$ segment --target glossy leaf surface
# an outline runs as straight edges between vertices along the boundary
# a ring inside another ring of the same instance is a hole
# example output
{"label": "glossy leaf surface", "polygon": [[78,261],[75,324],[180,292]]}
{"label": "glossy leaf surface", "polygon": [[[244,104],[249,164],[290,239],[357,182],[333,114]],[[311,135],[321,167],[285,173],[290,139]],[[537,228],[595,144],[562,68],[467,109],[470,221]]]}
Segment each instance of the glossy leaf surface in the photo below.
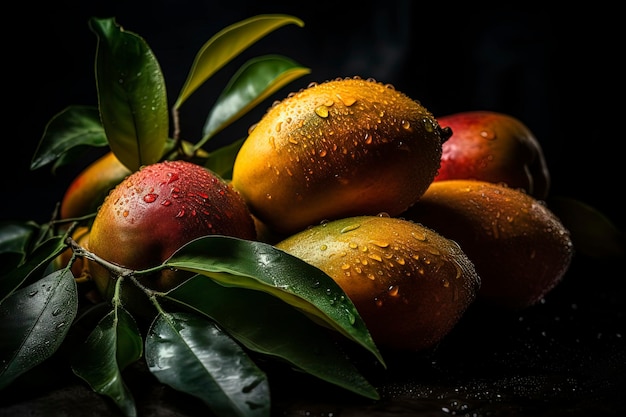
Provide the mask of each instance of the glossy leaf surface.
{"label": "glossy leaf surface", "polygon": [[294,80],[309,73],[310,69],[301,66],[291,59],[277,55],[268,55],[248,60],[231,79],[217,100],[205,124],[203,131],[203,140],[198,143],[199,147],[218,132],[229,125],[284,86]]}
{"label": "glossy leaf surface", "polygon": [[48,123],[31,162],[30,169],[34,170],[55,162],[73,149],[80,146],[89,146],[100,147],[107,146],[108,142],[101,123],[97,107],[83,106],[70,106],[54,116]]}
{"label": "glossy leaf surface", "polygon": [[322,271],[300,259],[263,242],[244,240],[226,236],[210,235],[194,240],[183,246],[168,259],[164,265],[205,275],[214,279],[224,285],[246,288],[263,291],[277,297],[300,310],[320,323],[336,330],[369,350],[384,364],[383,360],[355,306],[335,281]]}
{"label": "glossy leaf surface", "polygon": [[4,221],[0,223],[0,253],[7,252],[17,252],[26,253],[28,246],[39,228],[35,223],[26,221]]}
{"label": "glossy leaf surface", "polygon": [[368,398],[379,399],[376,389],[368,383],[349,359],[337,345],[337,340],[330,337],[327,329],[315,323],[283,301],[264,292],[234,287],[225,287],[202,275],[196,275],[168,293],[166,297],[177,304],[207,316],[214,320],[231,336],[251,350],[287,361],[297,368],[314,376]]}
{"label": "glossy leaf surface", "polygon": [[73,276],[69,270],[59,270],[32,284],[18,290],[0,304],[0,380],[0,389],[6,386],[19,376],[50,357],[56,352],[66,336],[72,322],[76,316],[78,307],[78,298],[76,284]]}
{"label": "glossy leaf surface", "polygon": [[65,249],[64,236],[56,236],[47,240],[35,248],[21,264],[4,275],[0,277],[0,305],[4,302],[7,297],[20,286],[32,280],[40,274],[43,274],[49,263]]}
{"label": "glossy leaf surface", "polygon": [[39,229],[37,225],[31,222],[13,221],[5,221],[0,223],[0,277],[2,277],[19,266],[24,260],[31,242]]}
{"label": "glossy leaf surface", "polygon": [[146,342],[146,361],[151,372],[163,383],[201,399],[218,416],[263,417],[270,415],[270,399],[269,386],[266,376],[250,359],[245,352],[238,344],[211,321],[203,317],[186,313],[159,314],[150,328]]}
{"label": "glossy leaf surface", "polygon": [[93,18],[89,21],[91,30],[99,37],[96,58],[96,75],[100,116],[111,150],[124,165],[132,171],[138,170],[140,166],[157,162],[162,156],[169,131],[169,117],[165,82],[158,61],[149,47],[141,37],[118,26],[113,19],[101,19]]}
{"label": "glossy leaf surface", "polygon": [[295,24],[302,27],[304,23],[299,19],[293,16],[278,14],[269,14],[254,16],[236,23],[225,28],[213,36],[205,43],[196,56],[192,65],[190,72],[173,107],[179,108],[189,96],[217,71],[250,46],[273,31],[287,24]]}
{"label": "glossy leaf surface", "polygon": [[143,353],[143,341],[135,321],[125,309],[118,305],[101,319],[98,324],[89,335],[85,343],[79,346],[72,358],[72,369],[75,374],[87,382],[95,392],[108,397],[122,410],[125,416],[133,416],[137,414],[134,398],[122,378],[121,372],[125,367],[139,359]]}

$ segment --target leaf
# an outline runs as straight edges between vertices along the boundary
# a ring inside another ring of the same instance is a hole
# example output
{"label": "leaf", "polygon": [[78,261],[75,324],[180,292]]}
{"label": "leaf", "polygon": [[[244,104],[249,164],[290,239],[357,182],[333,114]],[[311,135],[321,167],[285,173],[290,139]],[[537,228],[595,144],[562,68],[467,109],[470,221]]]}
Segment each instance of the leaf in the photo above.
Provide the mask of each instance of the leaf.
{"label": "leaf", "polygon": [[196,56],[189,74],[174,105],[177,110],[189,96],[217,71],[257,41],[280,27],[289,24],[295,24],[301,27],[305,25],[301,20],[293,16],[278,14],[267,14],[250,17],[225,28],[209,39],[202,47]]}
{"label": "leaf", "polygon": [[336,330],[348,338],[356,342],[374,354],[383,365],[383,360],[355,306],[335,281],[324,272],[294,256],[263,242],[245,240],[227,236],[209,235],[191,241],[174,253],[163,265],[169,267],[189,271],[210,277],[223,285],[260,290],[277,297],[300,310],[316,321]]}
{"label": "leaf", "polygon": [[108,144],[97,108],[88,106],[70,106],[53,116],[46,126],[42,138],[39,143],[31,162],[30,169],[35,170],[54,162],[60,159],[74,148],[82,146],[91,146],[102,147]]}
{"label": "leaf", "polygon": [[3,276],[16,268],[25,260],[28,249],[37,233],[39,228],[35,223],[28,221],[4,221],[0,223],[0,276]]}
{"label": "leaf", "polygon": [[231,79],[219,97],[206,122],[203,131],[204,138],[197,144],[198,148],[218,132],[232,123],[285,85],[297,78],[310,73],[310,69],[301,66],[291,59],[277,55],[268,55],[252,59],[245,63]]}
{"label": "leaf", "polygon": [[9,295],[23,284],[33,277],[40,276],[44,271],[52,260],[67,248],[64,242],[65,236],[55,236],[38,245],[22,264],[11,270],[0,278],[0,304],[1,306]]}
{"label": "leaf", "polygon": [[233,287],[225,287],[201,275],[196,275],[165,295],[168,300],[209,317],[217,322],[228,334],[236,339],[248,349],[286,361],[301,370],[321,379],[371,399],[379,399],[377,391],[363,377],[349,359],[338,347],[335,338],[329,337],[328,330],[316,324],[298,311],[279,299],[263,292]]}
{"label": "leaf", "polygon": [[605,214],[588,204],[570,197],[560,196],[553,196],[548,201],[548,206],[559,218],[564,225],[570,232],[574,247],[577,252],[596,259],[618,259],[626,257],[626,237]]}
{"label": "leaf", "polygon": [[47,359],[55,353],[65,338],[72,322],[76,316],[78,307],[78,300],[76,284],[73,276],[69,270],[59,270],[30,285],[15,292],[0,305],[0,360],[0,389],[4,388],[20,375]]}
{"label": "leaf", "polygon": [[217,174],[224,179],[228,180],[232,178],[232,172],[235,159],[238,152],[245,139],[246,138],[242,138],[222,147],[221,147],[210,153],[204,164],[205,167]]}
{"label": "leaf", "polygon": [[100,115],[111,150],[123,164],[133,172],[143,165],[155,163],[162,157],[169,131],[169,117],[165,83],[160,67],[154,54],[142,38],[135,34],[124,30],[112,18],[104,19],[91,18],[89,22],[91,30],[98,36],[96,67],[96,75]]}
{"label": "leaf", "polygon": [[26,253],[31,241],[39,229],[38,225],[30,221],[2,221],[0,224],[0,253],[9,252],[15,252]]}
{"label": "leaf", "polygon": [[261,417],[270,415],[270,399],[269,386],[266,375],[254,364],[240,346],[212,322],[204,318],[186,313],[174,313],[172,314],[159,314],[151,325],[146,342],[146,361],[151,372],[163,383],[201,399],[218,416]]}
{"label": "leaf", "polygon": [[111,311],[102,318],[90,334],[84,344],[80,345],[73,356],[71,365],[74,373],[87,382],[94,391],[111,398],[124,414],[126,416],[136,416],[137,412],[134,399],[130,391],[122,379],[121,371],[130,364],[140,359],[143,353],[143,341],[136,323],[130,314],[121,305],[117,305]]}

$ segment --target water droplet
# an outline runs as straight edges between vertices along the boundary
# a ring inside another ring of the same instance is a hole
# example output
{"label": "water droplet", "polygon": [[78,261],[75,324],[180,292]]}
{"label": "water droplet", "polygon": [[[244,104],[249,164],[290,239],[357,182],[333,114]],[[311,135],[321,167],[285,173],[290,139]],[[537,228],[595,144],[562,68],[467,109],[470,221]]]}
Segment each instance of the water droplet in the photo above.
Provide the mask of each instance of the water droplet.
{"label": "water droplet", "polygon": [[425,118],[421,121],[423,121],[424,127],[427,132],[432,132],[434,131],[434,127],[431,120],[429,118]]}
{"label": "water droplet", "polygon": [[171,172],[167,174],[167,184],[171,183],[179,179],[179,175],[178,174],[174,172]]}
{"label": "water droplet", "polygon": [[57,316],[63,311],[59,308],[55,308],[57,309],[53,310],[52,314],[53,316]]}
{"label": "water droplet", "polygon": [[410,122],[406,120],[402,120],[401,123],[402,128],[406,130],[408,130],[412,127],[411,126]]}
{"label": "water droplet", "polygon": [[321,105],[315,109],[315,112],[319,117],[326,118],[329,116],[329,110],[327,106],[323,105]]}
{"label": "water droplet", "polygon": [[389,242],[383,241],[370,241],[370,243],[375,245],[381,248],[385,248],[389,246]]}
{"label": "water droplet", "polygon": [[128,210],[124,210],[122,214],[123,217],[128,217],[129,213],[129,211]]}
{"label": "water droplet", "polygon": [[143,198],[144,202],[149,203],[155,202],[158,196],[157,194],[152,193],[150,194],[146,194]]}
{"label": "water droplet", "polygon": [[350,311],[346,309],[345,311],[347,316],[348,322],[351,324],[349,325],[354,325],[356,322],[356,318],[354,314]]}
{"label": "water droplet", "polygon": [[161,205],[166,206],[166,207],[171,205],[171,200],[163,200],[161,203]]}
{"label": "water droplet", "polygon": [[399,294],[399,286],[390,286],[388,289],[388,291],[389,295],[393,297],[397,297]]}
{"label": "water droplet", "polygon": [[369,253],[368,256],[369,258],[375,260],[379,262],[382,262],[382,257],[376,254]]}
{"label": "water droplet", "polygon": [[343,96],[339,94],[336,94],[336,95],[341,102],[347,107],[349,107],[353,105],[356,101],[356,98],[349,96]]}
{"label": "water droplet", "polygon": [[341,234],[345,233],[358,229],[360,226],[360,224],[352,224],[341,229],[340,232]]}
{"label": "water droplet", "polygon": [[496,139],[496,135],[494,131],[489,130],[484,130],[480,132],[480,136],[487,140],[494,140]]}
{"label": "water droplet", "polygon": [[38,292],[38,290],[34,290],[30,292],[29,292],[28,296],[32,297],[35,296]]}

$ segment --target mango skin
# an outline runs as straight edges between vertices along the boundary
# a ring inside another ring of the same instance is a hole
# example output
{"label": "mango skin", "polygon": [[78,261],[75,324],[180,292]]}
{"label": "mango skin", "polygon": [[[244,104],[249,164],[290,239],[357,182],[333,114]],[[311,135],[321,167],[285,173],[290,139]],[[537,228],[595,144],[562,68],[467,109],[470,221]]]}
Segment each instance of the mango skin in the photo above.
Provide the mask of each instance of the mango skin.
{"label": "mango skin", "polygon": [[[184,244],[196,238],[206,235],[225,235],[252,240],[256,239],[255,225],[248,209],[240,195],[226,182],[214,173],[199,165],[183,161],[165,161],[144,167],[127,177],[111,191],[98,211],[92,225],[89,237],[89,249],[98,256],[108,261],[130,269],[139,270],[158,266]],[[159,291],[166,291],[181,283],[188,276],[180,272],[165,270],[158,274],[142,277],[142,284]],[[113,280],[108,270],[96,263],[90,262],[91,274],[98,288],[106,299],[112,296]]]}
{"label": "mango skin", "polygon": [[467,111],[437,117],[440,125],[452,129],[452,135],[442,146],[441,165],[434,181],[454,179],[472,179],[505,184],[512,188],[520,188],[536,198],[544,200],[549,196],[551,180],[550,174],[541,145],[530,129],[520,120],[510,115],[492,111]]}
{"label": "mango skin", "polygon": [[323,223],[306,229],[279,242],[275,246],[319,268],[333,278],[351,300],[362,317],[376,344],[381,348],[393,351],[422,351],[434,348],[452,329],[475,299],[480,287],[480,279],[472,263],[456,243],[419,224],[405,220],[386,216],[357,216]]}
{"label": "mango skin", "polygon": [[273,232],[286,236],[323,221],[364,214],[375,215],[383,212],[393,216],[407,209],[421,196],[435,176],[440,163],[442,143],[449,135],[449,131],[441,129],[433,115],[419,103],[391,86],[357,77],[334,80],[312,85],[293,94],[274,104],[249,133],[234,162],[232,184],[243,196],[255,216]]}
{"label": "mango skin", "polygon": [[456,241],[473,262],[483,282],[477,298],[481,303],[512,311],[518,311],[536,304],[544,297],[562,280],[570,265],[574,254],[574,248],[569,231],[545,203],[519,190],[499,184],[473,180],[447,180],[433,182],[417,204],[401,216],[423,224],[448,238]]}
{"label": "mango skin", "polygon": [[122,164],[112,152],[108,152],[89,165],[75,177],[66,190],[63,197],[60,208],[60,215],[61,219],[67,219],[80,217],[97,212],[98,208],[110,191],[126,177],[132,172]]}

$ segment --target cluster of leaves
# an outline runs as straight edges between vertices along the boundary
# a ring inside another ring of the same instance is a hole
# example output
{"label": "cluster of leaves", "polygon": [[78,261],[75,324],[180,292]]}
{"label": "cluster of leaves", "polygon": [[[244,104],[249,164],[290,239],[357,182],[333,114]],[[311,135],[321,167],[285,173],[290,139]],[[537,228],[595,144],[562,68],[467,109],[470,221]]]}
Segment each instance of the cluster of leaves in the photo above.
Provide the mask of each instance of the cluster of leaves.
{"label": "cluster of leaves", "polygon": [[[71,370],[96,392],[110,398],[125,416],[137,415],[135,400],[121,376],[124,369],[143,358],[153,375],[164,384],[202,399],[216,415],[269,416],[271,406],[268,377],[253,359],[260,356],[273,359],[366,398],[379,399],[376,389],[366,380],[338,342],[348,341],[384,366],[384,361],[355,307],[333,280],[320,270],[265,243],[220,236],[205,236],[183,246],[161,265],[146,271],[127,270],[107,263],[69,238],[77,225],[90,221],[94,216],[73,220],[69,227],[54,216],[50,223],[3,222],[0,228],[0,391],[43,361],[49,360],[65,343],[76,342],[71,335],[78,324],[90,323],[90,332],[72,347]],[[124,30],[112,19],[90,19],[89,26],[99,39],[96,54],[97,107],[70,106],[51,119],[33,158],[31,170],[51,165],[53,170],[72,161],[86,147],[108,147],[130,171],[166,159],[185,159],[197,161],[227,179],[242,138],[213,152],[201,152],[206,142],[288,83],[310,71],[284,56],[270,55],[251,59],[237,70],[214,103],[204,127],[202,138],[194,144],[179,140],[178,111],[187,98],[217,71],[262,37],[287,24],[303,25],[302,21],[289,15],[259,15],[229,26],[212,37],[197,54],[188,77],[171,111],[168,107],[164,77],[153,53],[142,37]],[[80,257],[103,264],[116,273],[115,294],[110,301],[85,307],[79,288],[80,283],[69,268]],[[192,277],[180,286],[163,294],[141,286],[136,277],[172,268],[191,272]],[[122,302],[123,282],[135,283],[145,295],[155,314],[144,330]],[[53,261],[70,247],[74,253],[69,264],[59,269]]]}

